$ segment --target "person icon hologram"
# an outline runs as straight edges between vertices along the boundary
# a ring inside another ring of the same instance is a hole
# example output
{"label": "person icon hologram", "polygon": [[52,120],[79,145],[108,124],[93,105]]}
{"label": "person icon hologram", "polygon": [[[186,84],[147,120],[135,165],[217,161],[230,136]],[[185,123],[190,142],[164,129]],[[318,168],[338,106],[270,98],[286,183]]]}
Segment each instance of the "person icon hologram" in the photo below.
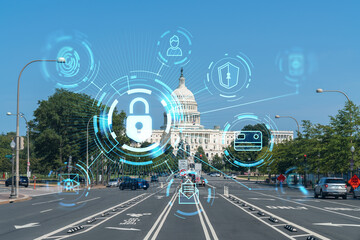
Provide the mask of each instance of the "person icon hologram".
{"label": "person icon hologram", "polygon": [[170,48],[168,48],[167,52],[167,56],[171,57],[176,56],[182,56],[182,51],[179,47],[179,39],[177,35],[173,35],[170,39],[169,41],[170,43]]}

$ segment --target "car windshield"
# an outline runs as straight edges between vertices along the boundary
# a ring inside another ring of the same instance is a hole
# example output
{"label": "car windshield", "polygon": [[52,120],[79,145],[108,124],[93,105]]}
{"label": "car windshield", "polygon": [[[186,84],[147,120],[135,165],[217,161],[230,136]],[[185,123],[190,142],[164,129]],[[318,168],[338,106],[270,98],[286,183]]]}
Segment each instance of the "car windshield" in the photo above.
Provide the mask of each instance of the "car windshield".
{"label": "car windshield", "polygon": [[345,184],[345,181],[342,179],[326,179],[326,183],[336,183]]}

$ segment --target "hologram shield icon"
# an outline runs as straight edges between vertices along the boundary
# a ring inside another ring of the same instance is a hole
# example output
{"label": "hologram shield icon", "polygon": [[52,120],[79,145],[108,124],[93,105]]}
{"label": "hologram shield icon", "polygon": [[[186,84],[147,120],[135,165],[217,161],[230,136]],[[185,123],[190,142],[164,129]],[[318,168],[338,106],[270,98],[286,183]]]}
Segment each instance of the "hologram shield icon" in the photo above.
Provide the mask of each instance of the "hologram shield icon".
{"label": "hologram shield icon", "polygon": [[239,67],[238,67],[233,64],[229,62],[226,63],[218,67],[219,82],[221,86],[227,89],[230,89],[238,85],[239,79]]}

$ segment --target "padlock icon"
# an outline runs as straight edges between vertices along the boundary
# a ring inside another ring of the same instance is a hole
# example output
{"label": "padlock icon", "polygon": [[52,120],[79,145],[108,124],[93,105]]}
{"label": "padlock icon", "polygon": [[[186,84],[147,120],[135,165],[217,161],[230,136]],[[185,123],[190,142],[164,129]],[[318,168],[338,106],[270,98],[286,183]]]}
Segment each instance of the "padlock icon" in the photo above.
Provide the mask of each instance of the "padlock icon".
{"label": "padlock icon", "polygon": [[[126,120],[126,135],[133,140],[140,143],[141,142],[143,142],[152,136],[152,119],[150,115],[149,114],[149,105],[147,101],[143,98],[137,97],[130,102],[129,109],[129,115]],[[142,102],[145,106],[145,114],[148,114],[146,115],[133,115],[134,113],[134,104],[138,102]]]}

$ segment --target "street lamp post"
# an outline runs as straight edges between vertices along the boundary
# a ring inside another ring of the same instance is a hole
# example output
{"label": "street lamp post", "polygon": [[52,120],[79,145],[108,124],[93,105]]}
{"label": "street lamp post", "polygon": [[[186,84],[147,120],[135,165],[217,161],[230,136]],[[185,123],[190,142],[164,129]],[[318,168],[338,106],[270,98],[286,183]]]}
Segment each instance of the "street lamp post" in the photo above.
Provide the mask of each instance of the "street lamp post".
{"label": "street lamp post", "polygon": [[[29,137],[30,131],[28,122],[24,114],[22,113],[20,113],[20,117],[21,117],[25,120],[27,128],[27,177],[30,177],[30,168],[29,170],[30,164],[30,159],[29,146],[30,140],[29,142]],[[7,115],[9,116],[16,115],[11,113],[12,112],[7,112]]]}
{"label": "street lamp post", "polygon": [[353,146],[351,146],[350,150],[352,154],[352,156],[350,164],[350,169],[351,171],[350,172],[352,178],[353,167],[354,165],[354,157],[355,147]]}
{"label": "street lamp post", "polygon": [[12,177],[11,175],[12,181],[11,179],[12,183],[11,190],[10,198],[14,198],[15,197],[14,184],[14,150],[16,146],[14,145],[16,145],[14,140],[12,140],[10,144],[11,147],[13,151],[12,158]]}
{"label": "street lamp post", "polygon": [[89,168],[89,164],[88,160],[89,158],[88,151],[88,147],[89,131],[89,125],[91,121],[96,115],[95,115],[90,118],[89,119],[87,125],[87,138],[86,153],[86,160],[87,172],[87,176],[89,176],[89,171],[88,173]]}
{"label": "street lamp post", "polygon": [[[337,90],[324,90],[320,88],[316,90],[316,93],[333,92],[335,92],[343,94],[346,98],[349,103],[351,102],[348,96],[345,92]],[[352,154],[352,158],[350,162],[350,167],[351,169],[350,174],[352,178],[353,161],[353,157],[355,149],[353,146],[352,146],[350,150],[351,150]],[[350,123],[352,123],[352,119],[351,106],[350,107]],[[352,132],[351,130],[350,137],[350,144],[352,145]]]}
{"label": "street lamp post", "polygon": [[35,62],[50,62],[65,63],[65,58],[61,57],[56,60],[35,60],[31,61],[24,66],[20,72],[18,79],[17,90],[17,103],[16,122],[16,198],[18,198],[19,188],[19,150],[20,152],[19,145],[19,120],[19,113],[20,115],[19,106],[19,102],[20,82],[21,76],[26,67],[31,64]]}
{"label": "street lamp post", "polygon": [[294,120],[296,122],[298,130],[298,133],[300,133],[300,127],[298,121],[293,117],[289,116],[285,116],[275,115],[275,118],[290,118]]}

